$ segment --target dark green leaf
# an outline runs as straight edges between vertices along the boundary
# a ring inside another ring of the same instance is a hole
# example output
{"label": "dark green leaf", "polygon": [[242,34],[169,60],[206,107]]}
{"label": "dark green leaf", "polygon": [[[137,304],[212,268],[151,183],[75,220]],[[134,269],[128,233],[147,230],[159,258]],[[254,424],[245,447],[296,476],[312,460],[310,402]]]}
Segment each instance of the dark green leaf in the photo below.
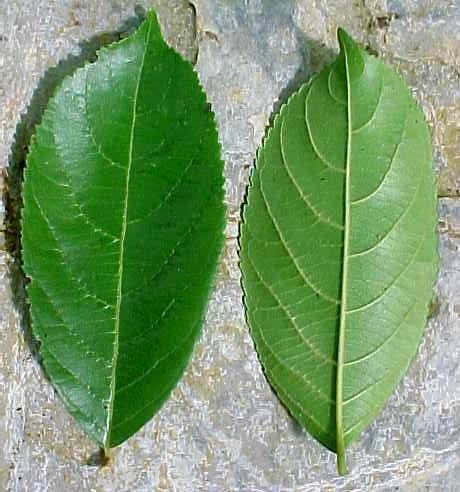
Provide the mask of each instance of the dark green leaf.
{"label": "dark green leaf", "polygon": [[248,322],[259,356],[269,380],[280,398],[297,420],[318,440],[338,455],[339,472],[345,473],[345,449],[378,414],[403,375],[415,353],[424,328],[437,267],[436,214],[435,186],[429,133],[422,113],[413,100],[404,82],[389,68],[357,47],[344,31],[339,30],[340,54],[334,63],[294,94],[278,115],[259,153],[249,189],[241,235],[241,264]]}
{"label": "dark green leaf", "polygon": [[97,61],[78,70],[71,78],[65,79],[56,94],[50,101],[32,144],[25,175],[22,243],[25,272],[31,281],[28,287],[34,333],[41,343],[40,351],[45,369],[70,412],[93,438],[105,447],[113,447],[124,441],[152,417],[169,395],[186,367],[199,333],[223,238],[224,215],[222,165],[214,120],[192,66],[164,43],[154,12],[131,37],[100,51]]}

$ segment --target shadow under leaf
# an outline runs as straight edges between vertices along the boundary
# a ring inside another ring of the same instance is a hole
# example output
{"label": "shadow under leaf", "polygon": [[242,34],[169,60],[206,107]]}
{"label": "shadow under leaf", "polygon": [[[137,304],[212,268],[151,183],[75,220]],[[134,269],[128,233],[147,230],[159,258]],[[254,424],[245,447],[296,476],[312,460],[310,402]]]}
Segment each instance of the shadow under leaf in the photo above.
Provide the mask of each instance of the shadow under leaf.
{"label": "shadow under leaf", "polygon": [[279,96],[273,107],[273,111],[269,119],[270,125],[271,126],[276,115],[284,104],[288,101],[289,97],[299,90],[301,86],[309,81],[313,75],[322,70],[325,66],[333,61],[338,54],[326,46],[325,43],[315,40],[306,36],[302,30],[296,29],[296,37],[300,48],[301,62],[295,74],[285,88],[281,91]]}

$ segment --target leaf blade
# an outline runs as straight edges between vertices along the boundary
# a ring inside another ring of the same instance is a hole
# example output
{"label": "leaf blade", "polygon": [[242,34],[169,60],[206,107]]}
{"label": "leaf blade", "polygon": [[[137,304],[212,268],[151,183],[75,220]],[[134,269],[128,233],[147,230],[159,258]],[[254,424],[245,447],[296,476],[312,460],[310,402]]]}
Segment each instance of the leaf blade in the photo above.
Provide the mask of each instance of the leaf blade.
{"label": "leaf blade", "polygon": [[[155,413],[166,399],[185,369],[198,336],[223,240],[224,215],[222,165],[214,120],[192,66],[165,44],[153,11],[132,36],[101,51],[96,62],[77,71],[72,78],[66,79],[50,102],[39,127],[28,158],[24,186],[23,235],[24,270],[32,280],[28,288],[34,332],[40,340],[43,363],[54,385],[70,411],[90,435],[105,447],[113,447],[127,439]],[[65,316],[60,321],[50,307],[51,300]],[[46,294],[39,290],[40,283],[45,283]],[[52,351],[56,353],[62,364],[53,359]]]}
{"label": "leaf blade", "polygon": [[[336,61],[290,98],[277,116],[259,151],[244,207],[240,243],[240,257],[247,318],[259,356],[270,383],[291,412],[312,435],[338,455],[339,472],[345,473],[345,449],[376,416],[403,375],[414,355],[423,330],[437,268],[435,225],[436,221],[436,200],[429,134],[422,114],[412,99],[403,81],[391,70],[359,49],[344,31],[338,30],[341,51]],[[335,363],[325,364],[318,356],[317,347]],[[297,325],[297,331],[309,344],[294,337],[289,323]],[[284,309],[284,318],[277,319]]]}

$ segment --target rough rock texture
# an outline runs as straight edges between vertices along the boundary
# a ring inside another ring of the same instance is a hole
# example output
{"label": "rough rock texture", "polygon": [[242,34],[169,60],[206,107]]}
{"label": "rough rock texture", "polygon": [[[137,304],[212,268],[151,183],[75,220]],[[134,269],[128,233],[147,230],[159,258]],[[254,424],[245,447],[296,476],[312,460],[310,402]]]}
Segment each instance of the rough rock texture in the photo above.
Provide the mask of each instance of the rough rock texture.
{"label": "rough rock texture", "polygon": [[[87,466],[87,458],[97,450],[68,415],[45,379],[25,339],[21,317],[23,301],[17,269],[11,263],[12,233],[0,242],[0,490],[25,491],[227,491],[350,490],[455,491],[460,489],[460,217],[460,61],[460,3],[446,0],[196,0],[191,7],[186,0],[161,0],[137,2],[133,0],[13,0],[0,2],[0,167],[14,166],[22,159],[30,130],[54,84],[78,63],[80,50],[89,59],[97,45],[118,38],[114,31],[130,30],[137,23],[133,7],[155,5],[167,39],[191,60],[197,59],[197,69],[217,116],[225,160],[228,213],[227,242],[202,337],[186,375],[158,415],[135,436],[114,451],[108,467]],[[353,36],[403,74],[422,105],[433,132],[436,166],[439,172],[440,216],[439,222],[441,267],[437,289],[438,301],[417,356],[408,373],[380,417],[349,450],[350,475],[337,478],[334,456],[301,430],[280,405],[262,375],[244,320],[237,262],[237,238],[240,207],[254,156],[274,107],[334,55],[336,25],[343,25]],[[77,57],[50,74],[38,85],[44,72],[72,54]],[[32,105],[20,125],[15,140],[15,127],[32,100]],[[17,199],[13,185],[9,196]],[[0,207],[2,221],[6,210]]]}

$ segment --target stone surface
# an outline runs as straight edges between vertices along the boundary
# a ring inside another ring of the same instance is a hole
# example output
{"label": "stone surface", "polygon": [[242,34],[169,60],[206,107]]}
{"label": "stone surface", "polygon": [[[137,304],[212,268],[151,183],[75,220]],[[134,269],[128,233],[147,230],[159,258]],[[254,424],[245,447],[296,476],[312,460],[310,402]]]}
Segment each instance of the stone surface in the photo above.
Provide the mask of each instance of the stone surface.
{"label": "stone surface", "polygon": [[[451,491],[460,490],[460,255],[460,131],[460,4],[455,0],[359,0],[196,0],[191,7],[186,0],[139,1],[93,0],[11,0],[0,5],[0,166],[6,168],[13,149],[15,162],[23,158],[23,146],[53,84],[36,89],[45,70],[83,50],[87,58],[97,44],[118,38],[114,31],[131,30],[136,23],[134,5],[155,6],[168,41],[194,62],[197,57],[197,71],[216,112],[225,160],[228,218],[226,246],[200,343],[186,375],[158,415],[129,441],[115,450],[108,466],[99,468],[85,464],[96,449],[68,415],[44,377],[24,338],[21,320],[23,302],[17,271],[1,240],[0,259],[0,490],[25,491],[249,491],[418,490]],[[438,302],[417,356],[408,373],[380,417],[349,450],[350,473],[346,478],[337,478],[334,456],[301,430],[280,405],[263,377],[245,325],[237,260],[237,239],[240,208],[254,156],[274,107],[334,55],[336,25],[343,25],[354,37],[391,64],[404,75],[422,105],[432,130],[441,199],[439,223],[441,266],[437,288]],[[19,145],[13,145],[16,125],[31,101],[37,105],[21,123]]]}

